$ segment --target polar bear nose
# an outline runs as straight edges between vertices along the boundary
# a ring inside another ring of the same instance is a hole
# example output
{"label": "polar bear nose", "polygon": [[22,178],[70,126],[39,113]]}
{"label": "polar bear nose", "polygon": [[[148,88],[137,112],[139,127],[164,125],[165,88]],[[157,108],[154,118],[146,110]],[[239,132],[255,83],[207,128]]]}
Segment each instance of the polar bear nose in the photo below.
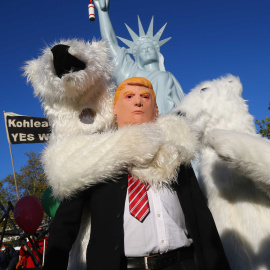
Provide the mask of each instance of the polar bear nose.
{"label": "polar bear nose", "polygon": [[53,55],[53,62],[56,73],[59,78],[68,73],[82,70],[86,68],[86,64],[74,56],[69,53],[68,50],[71,47],[66,45],[60,44],[56,44],[51,50],[51,51]]}
{"label": "polar bear nose", "polygon": [[96,114],[94,110],[90,108],[85,108],[85,110],[84,108],[79,116],[80,121],[84,124],[93,124],[95,120],[95,116]]}

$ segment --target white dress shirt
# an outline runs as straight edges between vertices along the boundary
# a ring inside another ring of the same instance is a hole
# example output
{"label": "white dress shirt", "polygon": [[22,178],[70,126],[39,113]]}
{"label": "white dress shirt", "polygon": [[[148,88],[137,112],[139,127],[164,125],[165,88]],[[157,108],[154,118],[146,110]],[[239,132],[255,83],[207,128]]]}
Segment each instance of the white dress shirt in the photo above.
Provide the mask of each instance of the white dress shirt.
{"label": "white dress shirt", "polygon": [[161,254],[185,246],[190,246],[192,242],[192,239],[188,239],[186,235],[187,233],[184,216],[178,197],[175,191],[168,188],[164,188],[155,190],[151,187],[147,192],[149,202],[150,212],[142,223],[132,216],[129,211],[129,206],[128,191],[126,198],[124,214],[124,236],[125,256],[130,257],[136,257],[147,256],[151,254],[157,253]]}

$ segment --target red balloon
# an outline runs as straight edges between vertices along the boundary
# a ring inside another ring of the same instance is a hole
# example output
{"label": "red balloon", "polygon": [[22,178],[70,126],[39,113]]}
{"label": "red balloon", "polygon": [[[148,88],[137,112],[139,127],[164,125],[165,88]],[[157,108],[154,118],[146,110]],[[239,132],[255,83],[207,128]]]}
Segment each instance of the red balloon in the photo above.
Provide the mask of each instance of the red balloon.
{"label": "red balloon", "polygon": [[41,223],[44,215],[44,211],[42,207],[41,201],[37,198],[33,196],[26,196],[22,198],[16,203],[14,210],[14,217],[16,222],[20,228],[24,231],[29,234],[34,234]]}

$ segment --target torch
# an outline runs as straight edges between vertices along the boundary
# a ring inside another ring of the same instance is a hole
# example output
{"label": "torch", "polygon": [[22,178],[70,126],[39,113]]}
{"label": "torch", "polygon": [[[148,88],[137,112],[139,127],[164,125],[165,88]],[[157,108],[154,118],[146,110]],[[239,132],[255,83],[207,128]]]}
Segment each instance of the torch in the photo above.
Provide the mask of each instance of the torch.
{"label": "torch", "polygon": [[91,21],[95,21],[95,12],[94,7],[95,7],[93,3],[93,0],[90,0],[89,3],[88,7],[89,15],[89,20]]}

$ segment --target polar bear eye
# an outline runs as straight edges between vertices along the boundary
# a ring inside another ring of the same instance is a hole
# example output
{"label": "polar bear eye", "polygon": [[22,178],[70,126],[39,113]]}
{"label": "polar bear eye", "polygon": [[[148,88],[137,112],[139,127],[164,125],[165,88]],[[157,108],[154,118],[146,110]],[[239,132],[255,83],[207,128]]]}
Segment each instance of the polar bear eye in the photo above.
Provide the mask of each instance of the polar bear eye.
{"label": "polar bear eye", "polygon": [[207,87],[203,88],[199,91],[202,92],[203,92],[209,88]]}
{"label": "polar bear eye", "polygon": [[79,116],[80,121],[84,124],[93,124],[95,120],[95,118],[94,120],[96,114],[95,111],[89,108],[85,108],[85,110],[84,108]]}

